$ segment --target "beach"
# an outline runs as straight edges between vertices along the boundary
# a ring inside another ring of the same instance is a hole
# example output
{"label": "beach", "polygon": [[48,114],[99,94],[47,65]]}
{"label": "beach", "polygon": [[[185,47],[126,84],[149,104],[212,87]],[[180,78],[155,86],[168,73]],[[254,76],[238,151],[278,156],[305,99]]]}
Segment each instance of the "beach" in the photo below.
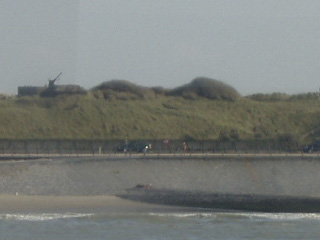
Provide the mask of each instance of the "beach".
{"label": "beach", "polygon": [[140,204],[126,200],[120,199],[114,196],[124,196],[128,189],[132,189],[137,186],[147,186],[153,189],[162,189],[172,191],[178,196],[191,195],[198,192],[204,196],[208,194],[230,194],[227,196],[267,196],[298,197],[294,199],[320,198],[320,173],[320,162],[318,156],[280,155],[273,156],[267,155],[226,155],[222,156],[212,155],[160,155],[139,155],[65,156],[45,156],[33,158],[29,156],[15,156],[11,158],[3,158],[0,162],[0,212],[11,211],[25,211],[30,210],[47,211],[100,211],[107,212],[117,208],[117,204],[124,208],[128,206],[133,212],[135,208],[153,208],[146,204]]}
{"label": "beach", "polygon": [[20,195],[0,195],[0,214],[53,214],[78,213],[87,214],[102,214],[106,215],[111,214],[131,214],[140,213],[157,212],[180,211],[187,209],[185,208],[173,207],[154,204],[143,203],[122,199],[115,196],[56,196]]}
{"label": "beach", "polygon": [[[98,239],[250,239],[318,239],[319,235],[318,230],[320,214],[314,213],[279,213],[243,211],[231,211],[189,207],[181,207],[181,196],[187,196],[188,200],[198,198],[197,192],[209,196],[216,192],[234,194],[275,194],[283,196],[320,197],[319,180],[320,163],[318,157],[282,156],[273,157],[267,156],[173,156],[161,157],[144,155],[130,156],[122,156],[48,156],[37,158],[22,158],[18,156],[13,159],[8,158],[0,162],[0,239]],[[165,205],[163,201],[155,201],[162,205],[139,202],[116,197],[139,185],[152,189],[166,189],[159,192],[166,202],[176,203],[175,193],[180,202],[178,206],[171,204]],[[166,197],[163,193],[168,193],[171,197]]]}

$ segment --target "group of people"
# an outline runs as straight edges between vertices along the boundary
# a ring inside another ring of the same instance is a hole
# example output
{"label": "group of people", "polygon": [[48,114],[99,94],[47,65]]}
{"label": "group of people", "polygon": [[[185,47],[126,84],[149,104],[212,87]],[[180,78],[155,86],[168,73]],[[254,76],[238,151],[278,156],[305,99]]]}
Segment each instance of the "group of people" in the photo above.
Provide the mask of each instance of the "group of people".
{"label": "group of people", "polygon": [[[182,144],[182,151],[185,152],[188,150],[187,144],[188,143],[184,142]],[[165,146],[168,146],[169,142],[170,142],[169,139],[164,139],[163,143],[164,143]]]}

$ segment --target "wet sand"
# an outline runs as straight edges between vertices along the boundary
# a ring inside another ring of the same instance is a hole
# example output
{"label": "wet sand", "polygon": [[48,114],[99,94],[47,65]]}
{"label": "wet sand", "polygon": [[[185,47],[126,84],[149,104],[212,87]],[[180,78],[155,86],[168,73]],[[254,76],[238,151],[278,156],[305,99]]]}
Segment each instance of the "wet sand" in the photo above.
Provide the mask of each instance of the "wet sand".
{"label": "wet sand", "polygon": [[0,214],[13,214],[20,213],[18,214],[41,213],[86,213],[101,214],[142,213],[157,212],[180,211],[188,210],[186,209],[188,208],[165,206],[155,204],[143,203],[122,199],[115,196],[48,196],[6,195],[0,195]]}

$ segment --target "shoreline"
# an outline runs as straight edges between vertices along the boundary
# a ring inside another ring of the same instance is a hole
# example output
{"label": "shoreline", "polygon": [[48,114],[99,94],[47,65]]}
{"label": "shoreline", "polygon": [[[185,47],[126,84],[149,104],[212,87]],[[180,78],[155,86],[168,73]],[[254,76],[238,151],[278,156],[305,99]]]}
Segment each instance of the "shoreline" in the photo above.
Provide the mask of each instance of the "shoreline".
{"label": "shoreline", "polygon": [[181,211],[191,210],[192,208],[170,206],[148,203],[143,203],[135,201],[123,199],[113,195],[95,196],[53,196],[31,195],[8,195],[0,194],[0,214],[33,214],[56,213],[73,213],[96,214],[120,214],[143,213],[158,212]]}

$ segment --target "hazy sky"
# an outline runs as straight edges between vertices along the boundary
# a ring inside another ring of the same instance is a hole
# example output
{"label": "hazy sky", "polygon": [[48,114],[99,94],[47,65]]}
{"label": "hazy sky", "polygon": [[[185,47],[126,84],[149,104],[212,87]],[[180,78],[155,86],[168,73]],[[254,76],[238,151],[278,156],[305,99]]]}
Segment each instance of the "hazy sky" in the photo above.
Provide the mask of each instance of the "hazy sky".
{"label": "hazy sky", "polygon": [[203,76],[217,79],[231,85],[243,95],[261,92],[265,93],[276,92],[296,93],[318,91],[320,86],[320,68],[319,64],[320,50],[320,0],[175,0],[15,0],[0,0],[0,92],[16,94],[18,85],[45,85],[48,79],[63,72],[59,84],[78,84],[86,88],[90,88],[110,79],[123,79],[144,86],[161,86],[171,88],[187,83],[196,77]]}

